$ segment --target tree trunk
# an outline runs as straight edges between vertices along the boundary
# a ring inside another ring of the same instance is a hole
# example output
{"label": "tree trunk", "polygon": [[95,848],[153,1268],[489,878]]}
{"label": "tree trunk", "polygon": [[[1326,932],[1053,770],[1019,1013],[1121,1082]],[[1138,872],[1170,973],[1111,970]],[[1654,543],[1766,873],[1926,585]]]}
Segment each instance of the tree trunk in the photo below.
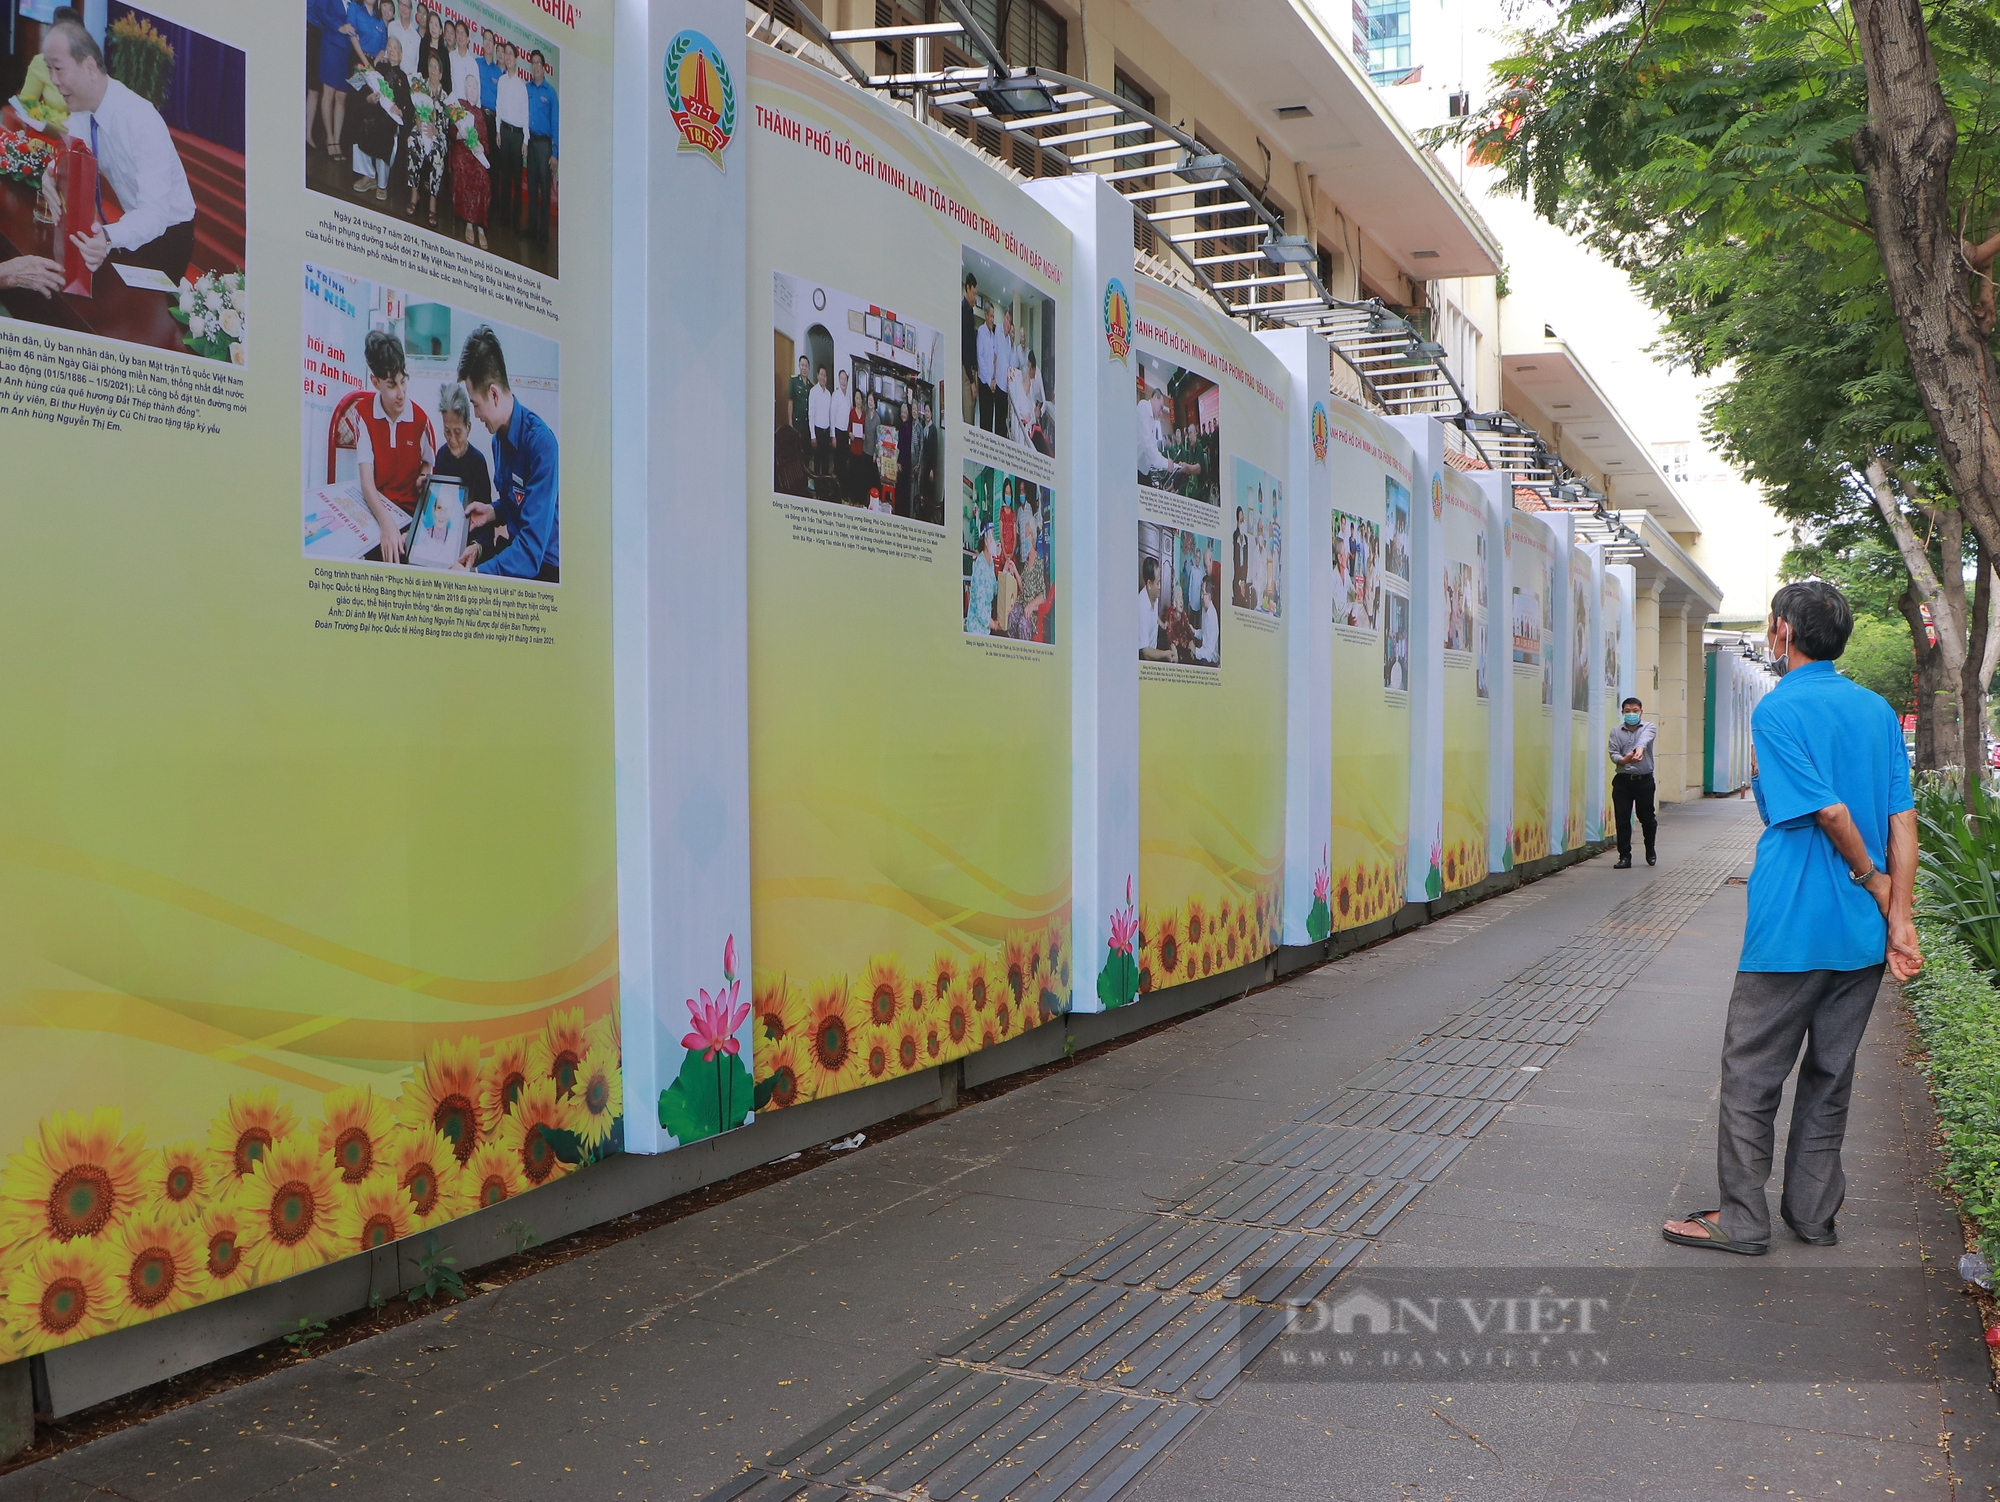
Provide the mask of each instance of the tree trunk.
{"label": "tree trunk", "polygon": [[1971,611],[1968,645],[1960,681],[1961,737],[1966,766],[1965,792],[1968,814],[1973,813],[1975,789],[1986,773],[1985,734],[1986,689],[1994,670],[1995,633],[1990,630],[1993,573],[1981,549]]}
{"label": "tree trunk", "polygon": [[1946,692],[1941,650],[1931,645],[1914,590],[1907,587],[1896,602],[1911,630],[1915,676],[1913,707],[1916,723],[1913,756],[1916,771],[1935,771],[1955,758],[1955,752],[1946,752],[1941,739],[1956,747],[1956,724],[1948,718],[1957,696]]}
{"label": "tree trunk", "polygon": [[1854,137],[1855,158],[1864,175],[1866,199],[1890,293],[1921,397],[1954,493],[1973,527],[1985,559],[2000,559],[2000,434],[1994,423],[1995,364],[1975,312],[1961,236],[1949,208],[1949,175],[1957,144],[1956,124],[1942,93],[1921,0],[1856,0],[1853,6],[1866,73],[1869,120]]}
{"label": "tree trunk", "polygon": [[[1925,771],[1946,765],[1963,765],[1960,728],[1969,723],[1962,700],[1962,686],[1967,677],[1970,631],[1963,573],[1964,516],[1957,509],[1925,506],[1918,492],[1892,478],[1882,459],[1872,458],[1864,473],[1871,496],[1910,574],[1904,597],[1919,671],[1919,715],[1930,709],[1932,761],[1918,763]],[[1900,501],[1904,495],[1929,516],[1931,536],[1938,542],[1942,566],[1934,568],[1929,549],[1931,537],[1919,539]],[[1937,644],[1933,646],[1921,611],[1928,609]]]}

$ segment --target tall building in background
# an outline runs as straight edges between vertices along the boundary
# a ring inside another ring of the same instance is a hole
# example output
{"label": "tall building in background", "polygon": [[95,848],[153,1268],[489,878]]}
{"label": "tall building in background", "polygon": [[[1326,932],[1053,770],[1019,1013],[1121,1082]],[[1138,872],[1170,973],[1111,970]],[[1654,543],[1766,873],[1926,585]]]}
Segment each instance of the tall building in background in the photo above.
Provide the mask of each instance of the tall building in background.
{"label": "tall building in background", "polygon": [[1412,70],[1411,0],[1354,0],[1356,58],[1378,86],[1400,83]]}

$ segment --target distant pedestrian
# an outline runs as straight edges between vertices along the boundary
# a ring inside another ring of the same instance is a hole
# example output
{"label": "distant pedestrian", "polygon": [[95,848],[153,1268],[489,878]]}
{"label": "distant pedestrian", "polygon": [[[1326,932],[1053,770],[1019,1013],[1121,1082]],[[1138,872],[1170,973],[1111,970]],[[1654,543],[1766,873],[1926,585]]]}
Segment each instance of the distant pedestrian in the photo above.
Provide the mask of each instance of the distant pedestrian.
{"label": "distant pedestrian", "polygon": [[1653,749],[1658,727],[1643,720],[1643,704],[1636,696],[1623,700],[1621,722],[1609,733],[1609,755],[1616,768],[1612,789],[1619,857],[1613,869],[1629,869],[1632,865],[1631,824],[1636,809],[1643,834],[1646,864],[1656,865],[1655,783]]}
{"label": "distant pedestrian", "polygon": [[1853,628],[1852,610],[1838,589],[1819,580],[1784,585],[1773,598],[1766,639],[1782,679],[1752,713],[1752,789],[1765,824],[1749,885],[1743,950],[1729,1007],[1722,1053],[1717,1162],[1722,1205],[1664,1225],[1667,1241],[1758,1256],[1767,1251],[1771,1229],[1767,1198],[1777,1109],[1786,1080],[1800,1060],[1784,1175],[1782,1215],[1795,1234],[1810,1245],[1832,1246],[1846,1186],[1841,1153],[1858,1050],[1885,967],[1900,980],[1916,975],[1923,963],[1911,916],[1918,849],[1917,826],[1899,722],[1886,700],[1834,671]]}

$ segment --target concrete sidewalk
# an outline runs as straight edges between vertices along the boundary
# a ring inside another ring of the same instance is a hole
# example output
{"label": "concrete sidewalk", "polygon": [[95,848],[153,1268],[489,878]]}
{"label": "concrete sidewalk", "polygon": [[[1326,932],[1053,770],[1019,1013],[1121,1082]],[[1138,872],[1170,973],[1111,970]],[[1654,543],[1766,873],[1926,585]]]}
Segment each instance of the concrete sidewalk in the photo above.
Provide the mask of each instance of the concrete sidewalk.
{"label": "concrete sidewalk", "polygon": [[[1712,1204],[1714,1058],[1742,921],[1742,889],[1725,881],[1745,865],[1756,822],[1746,804],[1722,801],[1669,810],[1659,869],[1613,872],[1603,857],[768,1188],[1,1479],[0,1498],[345,1496],[777,1498],[871,1495],[1182,1498],[1250,1487],[1260,1494],[1361,1499],[1788,1495],[1962,1498],[1987,1495],[1994,1402],[1969,1304],[1950,1290],[1958,1224],[1932,1188],[1929,1112],[1893,1007],[1880,1010],[1863,1057],[1846,1160],[1852,1184],[1835,1250],[1782,1242],[1758,1261],[1670,1248],[1657,1235],[1666,1213]],[[1364,1289],[1417,1301],[1485,1278],[1537,1288],[1604,1278],[1617,1301],[1615,1365],[1580,1377],[1432,1370],[1359,1381],[1326,1363],[1325,1309]]]}

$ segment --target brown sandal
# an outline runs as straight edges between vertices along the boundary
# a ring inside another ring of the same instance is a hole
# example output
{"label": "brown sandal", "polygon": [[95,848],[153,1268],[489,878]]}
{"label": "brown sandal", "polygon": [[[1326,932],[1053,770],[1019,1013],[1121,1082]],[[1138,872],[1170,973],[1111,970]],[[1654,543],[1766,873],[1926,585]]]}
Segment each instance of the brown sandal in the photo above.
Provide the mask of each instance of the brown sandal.
{"label": "brown sandal", "polygon": [[1704,1226],[1708,1234],[1701,1236],[1694,1236],[1662,1228],[1663,1239],[1678,1245],[1729,1252],[1749,1256],[1761,1256],[1767,1254],[1768,1246],[1733,1241],[1719,1225],[1719,1209],[1706,1209],[1682,1218],[1686,1221]]}

